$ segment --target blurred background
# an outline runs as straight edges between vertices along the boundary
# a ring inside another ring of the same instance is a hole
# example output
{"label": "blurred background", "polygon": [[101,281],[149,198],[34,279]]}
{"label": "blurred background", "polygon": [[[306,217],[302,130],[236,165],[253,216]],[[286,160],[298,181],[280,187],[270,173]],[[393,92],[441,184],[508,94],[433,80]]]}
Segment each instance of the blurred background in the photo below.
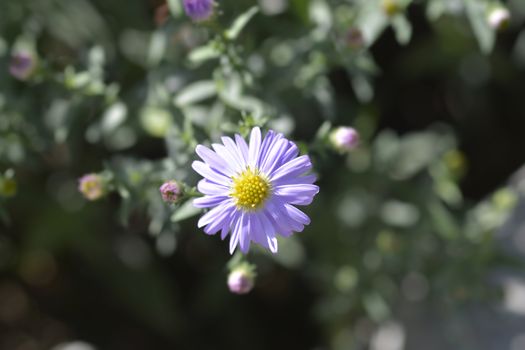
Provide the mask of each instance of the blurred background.
{"label": "blurred background", "polygon": [[[479,0],[302,0],[216,1],[208,21],[193,21],[182,0],[3,0],[0,7],[0,350],[176,349],[450,349],[525,350],[524,203],[525,173],[518,171],[525,160],[525,3],[520,0],[502,2]],[[254,248],[246,258],[258,270],[255,286],[247,296],[230,293],[227,284],[229,254],[227,243],[196,228],[199,213],[185,198],[175,205],[163,203],[158,187],[173,178],[191,188],[199,178],[190,168],[196,144],[216,142],[222,134],[245,134],[254,124],[283,132],[312,157],[321,192],[305,211],[313,221],[303,232],[280,241],[278,255]],[[340,126],[353,126],[361,136],[359,146],[341,150],[329,136]],[[78,190],[80,176],[96,172],[104,182],[103,195],[89,200]]]}

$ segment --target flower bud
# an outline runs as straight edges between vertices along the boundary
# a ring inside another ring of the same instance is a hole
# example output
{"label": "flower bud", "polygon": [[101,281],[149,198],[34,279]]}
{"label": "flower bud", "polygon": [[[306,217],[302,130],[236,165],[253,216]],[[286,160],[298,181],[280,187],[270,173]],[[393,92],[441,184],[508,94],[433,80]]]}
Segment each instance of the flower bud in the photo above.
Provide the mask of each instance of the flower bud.
{"label": "flower bud", "polygon": [[354,149],[358,146],[359,142],[359,134],[354,128],[350,127],[337,127],[330,135],[330,140],[334,148],[340,151],[350,151]]}
{"label": "flower bud", "polygon": [[13,54],[9,65],[9,71],[12,76],[19,80],[25,81],[34,73],[37,64],[35,55],[27,51],[21,51]]}
{"label": "flower bud", "polygon": [[346,34],[345,41],[348,46],[349,47],[353,49],[361,49],[364,45],[365,44],[363,35],[362,31],[358,28],[357,27],[353,27],[348,30]]}
{"label": "flower bud", "polygon": [[159,188],[161,195],[163,199],[166,203],[174,203],[178,201],[180,199],[182,192],[180,184],[176,181],[175,180],[171,180],[166,182]]}
{"label": "flower bud", "polygon": [[107,194],[107,183],[101,175],[94,173],[90,173],[92,174],[87,174],[83,176],[79,179],[79,183],[78,190],[83,194],[85,198],[91,201],[94,201],[102,197]]}
{"label": "flower bud", "polygon": [[508,9],[502,6],[496,6],[489,11],[487,16],[487,20],[491,28],[495,30],[504,30],[509,26],[510,22],[510,13]]}
{"label": "flower bud", "polygon": [[241,266],[232,270],[229,275],[227,282],[229,289],[232,293],[238,294],[240,295],[249,293],[253,289],[255,281],[255,275],[253,271],[249,268],[245,266]]}
{"label": "flower bud", "polygon": [[186,13],[192,20],[196,22],[200,22],[208,20],[213,14],[214,6],[214,0],[183,0],[184,9]]}

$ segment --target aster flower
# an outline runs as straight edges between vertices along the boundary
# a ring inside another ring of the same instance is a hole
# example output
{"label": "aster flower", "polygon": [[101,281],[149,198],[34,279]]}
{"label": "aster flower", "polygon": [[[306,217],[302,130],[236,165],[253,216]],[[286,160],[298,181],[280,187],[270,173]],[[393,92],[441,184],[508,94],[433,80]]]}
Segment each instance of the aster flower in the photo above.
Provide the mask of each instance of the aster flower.
{"label": "aster flower", "polygon": [[180,185],[175,181],[173,180],[165,182],[159,189],[163,200],[167,203],[175,203],[180,197],[182,193],[182,191]]}
{"label": "aster flower", "polygon": [[13,54],[10,61],[9,70],[10,74],[14,77],[20,80],[27,80],[31,75],[34,71],[36,67],[36,60],[34,55],[28,52],[21,51]]}
{"label": "aster flower", "polygon": [[209,19],[213,14],[214,0],[183,0],[184,9],[187,15],[194,21],[199,22],[204,21]]}
{"label": "aster flower", "polygon": [[330,141],[334,147],[338,150],[343,152],[352,150],[358,146],[359,142],[359,134],[354,128],[350,127],[337,127],[330,135]]}
{"label": "aster flower", "polygon": [[263,139],[260,128],[256,127],[251,130],[249,146],[240,135],[235,135],[235,141],[229,137],[222,137],[222,144],[212,144],[213,150],[201,145],[197,145],[196,152],[204,161],[195,161],[192,165],[193,169],[205,178],[198,183],[198,188],[205,196],[194,200],[193,205],[199,208],[211,208],[198,222],[198,227],[205,227],[203,232],[212,235],[220,231],[223,240],[230,233],[230,254],[239,246],[242,252],[247,253],[252,241],[275,253],[278,249],[276,235],[289,237],[294,232],[301,232],[310,222],[310,218],[293,205],[309,205],[320,188],[312,183],[317,179],[312,175],[304,175],[313,168],[308,155],[298,156],[299,151],[296,145],[280,134],[270,130]]}
{"label": "aster flower", "polygon": [[107,188],[106,183],[101,175],[94,173],[90,173],[92,174],[87,174],[83,176],[79,179],[79,183],[78,190],[83,194],[86,199],[93,201],[99,199],[104,196],[107,192]]}

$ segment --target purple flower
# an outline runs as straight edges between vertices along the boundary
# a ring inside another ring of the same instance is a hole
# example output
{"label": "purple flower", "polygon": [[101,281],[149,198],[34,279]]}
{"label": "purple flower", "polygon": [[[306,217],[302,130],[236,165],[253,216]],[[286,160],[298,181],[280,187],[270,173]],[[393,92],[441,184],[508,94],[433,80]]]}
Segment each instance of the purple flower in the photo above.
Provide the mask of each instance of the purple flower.
{"label": "purple flower", "polygon": [[172,180],[164,183],[159,189],[161,194],[164,201],[168,203],[174,203],[179,199],[182,192],[180,186],[176,181]]}
{"label": "purple flower", "polygon": [[349,127],[339,127],[332,131],[330,136],[330,140],[333,146],[337,149],[341,151],[350,151],[354,149],[359,143],[359,135],[357,131],[353,128]]}
{"label": "purple flower", "polygon": [[214,1],[212,0],[183,0],[183,3],[186,14],[194,21],[198,22],[207,20],[213,15]]}
{"label": "purple flower", "polygon": [[238,294],[247,294],[253,289],[254,285],[254,274],[250,271],[244,268],[239,268],[234,270],[229,274],[227,282],[229,290],[233,293]]}
{"label": "purple flower", "polygon": [[36,67],[36,61],[34,55],[28,52],[17,52],[12,55],[9,67],[9,71],[12,76],[20,80],[27,80],[34,71]]}
{"label": "purple flower", "polygon": [[83,194],[86,199],[93,201],[98,199],[104,196],[107,192],[106,187],[106,183],[101,175],[94,173],[82,176],[79,180],[79,184],[78,189]]}
{"label": "purple flower", "polygon": [[310,222],[310,218],[293,205],[309,205],[320,189],[314,183],[317,178],[313,175],[304,175],[313,168],[308,155],[298,156],[299,151],[297,146],[282,135],[270,130],[263,139],[259,127],[254,127],[251,132],[249,146],[240,135],[235,135],[235,141],[228,137],[222,137],[222,144],[212,144],[213,150],[201,145],[197,145],[196,152],[204,161],[195,161],[192,165],[193,169],[205,178],[198,183],[198,190],[206,196],[194,200],[193,205],[199,208],[211,208],[198,222],[198,227],[204,227],[204,232],[211,235],[221,231],[221,238],[225,239],[230,231],[230,254],[239,246],[242,252],[247,253],[251,242],[257,243],[275,253],[278,249],[276,235],[289,236],[294,232],[301,232]]}

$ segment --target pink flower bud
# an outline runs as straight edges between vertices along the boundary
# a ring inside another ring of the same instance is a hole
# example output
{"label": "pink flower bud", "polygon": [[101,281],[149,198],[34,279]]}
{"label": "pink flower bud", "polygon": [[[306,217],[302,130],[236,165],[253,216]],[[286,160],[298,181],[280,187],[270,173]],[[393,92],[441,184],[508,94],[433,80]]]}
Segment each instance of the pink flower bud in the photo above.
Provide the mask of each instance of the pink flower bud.
{"label": "pink flower bud", "polygon": [[25,51],[21,51],[13,54],[9,66],[9,71],[11,75],[17,79],[22,80],[26,80],[32,75],[36,68],[36,58],[34,54]]}
{"label": "pink flower bud", "polygon": [[254,273],[245,268],[240,267],[240,268],[235,269],[229,274],[227,282],[229,289],[232,293],[239,294],[247,294],[253,289],[255,280]]}
{"label": "pink flower bud", "polygon": [[356,148],[359,143],[359,134],[354,128],[350,127],[339,127],[332,131],[330,136],[330,140],[332,144],[337,150],[344,151],[350,151]]}
{"label": "pink flower bud", "polygon": [[85,198],[91,201],[94,201],[102,197],[107,194],[107,188],[106,183],[101,175],[95,173],[91,173],[83,176],[79,179],[79,183],[78,190],[83,194]]}
{"label": "pink flower bud", "polygon": [[179,200],[182,193],[182,192],[181,188],[178,182],[174,181],[175,180],[172,180],[165,182],[159,189],[163,199],[166,203],[174,203]]}

